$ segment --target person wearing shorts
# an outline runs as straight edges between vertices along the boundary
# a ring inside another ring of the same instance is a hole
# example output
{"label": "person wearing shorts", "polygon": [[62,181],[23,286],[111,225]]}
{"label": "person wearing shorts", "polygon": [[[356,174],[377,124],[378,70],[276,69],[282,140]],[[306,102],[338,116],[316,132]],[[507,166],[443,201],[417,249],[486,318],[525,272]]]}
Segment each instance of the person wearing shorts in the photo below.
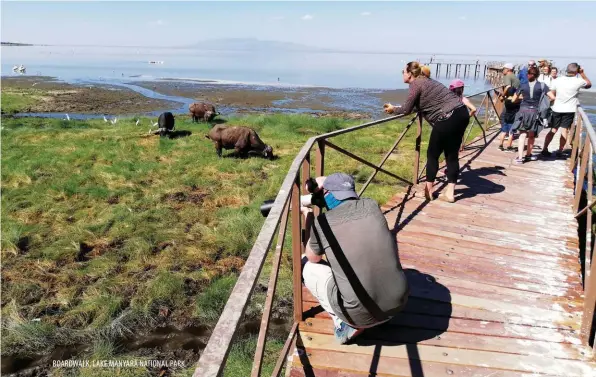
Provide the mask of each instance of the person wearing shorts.
{"label": "person wearing shorts", "polygon": [[591,87],[591,83],[580,66],[576,63],[572,63],[567,66],[567,71],[566,75],[553,80],[548,95],[555,102],[552,106],[551,127],[551,131],[547,134],[541,156],[550,158],[551,154],[548,150],[548,146],[559,129],[561,129],[561,135],[559,145],[559,149],[555,152],[557,157],[564,157],[563,151],[568,137],[568,131],[572,124],[575,116],[576,109],[579,104],[578,95],[581,88],[588,89]]}
{"label": "person wearing shorts", "polygon": [[[501,123],[502,123],[500,136],[499,137],[499,150],[504,151],[510,152],[514,152],[514,148],[512,146],[513,140],[513,136],[512,127],[515,120],[515,117],[520,108],[519,100],[514,102],[513,100],[513,96],[516,92],[516,88],[512,86],[508,86],[504,95],[504,100],[505,110],[502,115]],[[505,136],[508,136],[507,144],[506,149],[504,146]]]}

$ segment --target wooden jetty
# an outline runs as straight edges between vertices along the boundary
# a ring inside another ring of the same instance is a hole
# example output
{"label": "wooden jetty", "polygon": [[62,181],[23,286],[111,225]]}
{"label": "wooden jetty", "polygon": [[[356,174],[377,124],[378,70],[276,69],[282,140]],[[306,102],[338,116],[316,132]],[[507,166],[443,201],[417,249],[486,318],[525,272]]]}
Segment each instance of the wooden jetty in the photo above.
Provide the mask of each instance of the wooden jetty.
{"label": "wooden jetty", "polygon": [[[419,151],[422,117],[414,117],[379,164],[358,157],[357,151],[346,151],[329,141],[335,136],[364,129],[396,119],[392,117],[311,138],[295,159],[220,319],[194,373],[195,377],[216,377],[222,372],[228,352],[268,251],[277,235],[273,265],[251,377],[260,376],[266,338],[288,219],[292,219],[292,255],[294,270],[294,323],[271,376],[300,376],[351,377],[376,376],[428,377],[457,376],[511,377],[516,376],[596,376],[594,356],[594,310],[596,306],[596,268],[592,263],[593,164],[596,136],[583,109],[579,108],[570,139],[572,146],[571,156],[565,160],[539,160],[520,165],[513,163],[514,154],[497,150],[498,121],[489,119],[488,108],[500,115],[503,105],[494,99],[494,89],[481,93],[484,122],[476,118],[471,127],[481,127],[482,135],[463,146],[460,155],[462,174],[457,187],[455,204],[424,200],[420,189],[423,179]],[[300,190],[313,167],[317,175],[324,175],[325,148],[331,148],[374,168],[375,172],[359,190],[362,195],[377,173],[391,174],[382,167],[411,127],[417,131],[416,157],[413,163],[414,178],[407,188],[383,206],[389,226],[396,236],[400,257],[410,284],[411,292],[406,308],[388,323],[366,331],[350,345],[340,345],[334,339],[331,320],[301,282],[300,258],[306,239],[303,235],[299,207]],[[538,153],[545,132],[536,142]],[[311,150],[317,152],[313,162],[310,156]],[[440,189],[446,183],[440,178]]]}

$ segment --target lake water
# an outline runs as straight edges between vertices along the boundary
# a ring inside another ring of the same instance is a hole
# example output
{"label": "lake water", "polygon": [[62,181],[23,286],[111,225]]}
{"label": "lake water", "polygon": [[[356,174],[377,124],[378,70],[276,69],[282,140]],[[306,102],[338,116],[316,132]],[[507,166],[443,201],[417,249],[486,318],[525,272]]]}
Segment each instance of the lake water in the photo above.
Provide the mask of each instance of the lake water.
{"label": "lake water", "polygon": [[[397,89],[406,87],[401,78],[401,70],[405,62],[418,59],[424,62],[429,60],[430,56],[417,54],[332,53],[322,52],[230,51],[202,51],[197,49],[130,47],[29,46],[23,47],[1,46],[2,58],[1,65],[2,75],[19,75],[12,72],[12,66],[23,64],[27,69],[27,74],[54,76],[66,81],[93,80],[115,81],[148,80],[164,78],[184,78],[260,84],[323,86],[334,88],[356,88]],[[451,55],[447,56],[436,55],[435,59],[462,61],[509,61],[515,63],[524,63],[529,57]],[[483,79],[476,80],[465,79],[468,93],[483,90],[486,86]],[[588,73],[596,71],[596,59],[584,59],[581,63]],[[571,58],[559,58],[554,61],[561,67],[575,59]],[[149,61],[160,61],[164,64],[149,64]],[[451,79],[439,79],[447,84]]]}

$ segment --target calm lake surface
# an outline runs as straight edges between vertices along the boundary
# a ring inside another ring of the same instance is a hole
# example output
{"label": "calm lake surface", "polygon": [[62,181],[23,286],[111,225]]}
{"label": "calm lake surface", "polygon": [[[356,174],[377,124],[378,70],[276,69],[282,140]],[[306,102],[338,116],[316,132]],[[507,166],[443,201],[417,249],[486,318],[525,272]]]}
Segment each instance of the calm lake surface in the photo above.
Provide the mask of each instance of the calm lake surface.
{"label": "calm lake surface", "polygon": [[[256,51],[202,51],[198,49],[182,48],[48,46],[27,46],[21,47],[1,46],[2,58],[1,65],[2,75],[10,76],[19,74],[11,72],[13,66],[23,64],[27,69],[26,75],[38,75],[53,76],[65,81],[103,80],[112,81],[150,80],[168,78],[208,80],[253,84],[273,84],[293,86],[320,86],[338,88],[399,89],[406,87],[401,78],[401,70],[405,63],[412,60],[428,61],[431,56],[408,54],[340,53],[318,52]],[[508,61],[514,63],[522,63],[533,57],[485,56],[456,55],[444,56],[436,55],[435,59],[459,61]],[[478,80],[466,78],[467,93],[483,90],[486,86],[482,77]],[[585,67],[587,73],[596,72],[596,59],[585,59],[579,63]],[[576,59],[570,58],[556,58],[554,63],[561,67]],[[453,78],[438,78],[447,84]],[[163,64],[150,64],[149,61],[163,62]]]}

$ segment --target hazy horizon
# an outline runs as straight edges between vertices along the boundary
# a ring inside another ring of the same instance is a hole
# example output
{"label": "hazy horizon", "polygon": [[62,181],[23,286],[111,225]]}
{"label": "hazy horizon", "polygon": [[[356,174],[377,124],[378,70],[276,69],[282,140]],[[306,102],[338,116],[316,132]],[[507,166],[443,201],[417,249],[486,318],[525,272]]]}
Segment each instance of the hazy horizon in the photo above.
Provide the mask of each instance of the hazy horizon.
{"label": "hazy horizon", "polygon": [[[586,42],[580,36],[593,34],[591,21],[596,14],[596,3],[536,2],[509,3],[497,2],[213,2],[13,2],[2,1],[2,40],[8,42],[66,46],[102,46],[180,48],[203,41],[226,39],[253,39],[300,44],[315,49],[380,53],[400,53],[489,56],[493,55],[555,57],[586,57]],[[552,30],[543,38],[528,39],[520,27],[528,14],[534,14]],[[573,33],[561,33],[556,30],[573,28]],[[511,21],[511,16],[519,16],[519,22]],[[499,21],[502,14],[507,21]],[[503,29],[503,22],[510,26]],[[545,7],[549,12],[540,12]]]}

